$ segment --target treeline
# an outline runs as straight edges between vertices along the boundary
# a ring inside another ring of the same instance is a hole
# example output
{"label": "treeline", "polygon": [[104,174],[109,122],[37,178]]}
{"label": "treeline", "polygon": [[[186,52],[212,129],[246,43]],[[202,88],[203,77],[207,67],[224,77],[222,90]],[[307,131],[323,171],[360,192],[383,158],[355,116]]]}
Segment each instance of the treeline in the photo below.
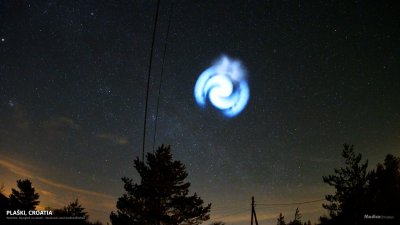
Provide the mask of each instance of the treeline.
{"label": "treeline", "polygon": [[[17,180],[17,189],[12,188],[11,193],[8,197],[3,194],[3,186],[0,191],[0,224],[5,225],[15,225],[19,224],[34,225],[38,224],[43,225],[51,224],[64,225],[103,225],[99,222],[92,223],[88,221],[89,216],[84,207],[79,203],[78,199],[76,199],[64,207],[57,209],[53,209],[49,207],[43,210],[39,210],[44,214],[40,215],[29,215],[29,211],[36,210],[40,202],[39,200],[40,196],[35,190],[30,180],[26,179],[24,180]],[[30,217],[30,219],[22,219]],[[51,210],[51,215],[48,214]],[[42,220],[38,218],[43,217]],[[12,216],[15,219],[11,219]],[[62,219],[64,218],[70,218],[68,219]]]}
{"label": "treeline", "polygon": [[[204,202],[196,193],[190,194],[190,183],[185,180],[188,175],[185,165],[179,161],[173,160],[169,146],[161,146],[153,153],[147,153],[146,162],[141,161],[138,157],[134,162],[134,166],[141,178],[140,184],[133,183],[132,179],[126,177],[122,178],[126,192],[123,196],[118,199],[116,205],[116,211],[110,213],[110,220],[113,225],[180,225],[178,224],[196,225],[208,220],[210,217],[211,204],[204,204]],[[28,180],[18,180],[17,183],[18,190],[13,188],[9,198],[0,193],[0,208],[1,212],[0,225],[29,224],[53,224],[62,225],[66,224],[83,225],[101,225],[100,222],[92,223],[88,221],[88,214],[77,199],[61,209],[53,209],[53,216],[43,216],[48,219],[11,220],[6,218],[6,210],[23,210],[27,211],[36,209],[39,204],[39,195],[32,186],[32,183]],[[53,217],[70,217],[78,219],[50,219]]]}
{"label": "treeline", "polygon": [[[153,153],[148,153],[145,162],[137,158],[134,162],[134,166],[140,176],[140,182],[135,184],[131,178],[123,177],[125,193],[116,201],[116,211],[110,213],[110,220],[112,225],[198,225],[210,219],[211,204],[206,204],[196,193],[190,194],[190,183],[186,181],[188,174],[184,165],[179,161],[173,160],[169,146],[161,146]],[[325,196],[327,203],[322,205],[327,211],[327,215],[321,216],[317,224],[322,225],[400,225],[400,158],[388,154],[383,163],[379,163],[374,169],[368,171],[368,161],[362,161],[362,154],[356,154],[352,145],[345,144],[342,153],[344,164],[342,168],[334,169],[333,174],[323,177],[323,182],[332,187],[336,191]],[[84,208],[77,199],[62,208],[52,210],[53,215],[44,217],[74,217],[80,219],[49,220],[7,220],[5,211],[10,210],[34,210],[39,204],[39,197],[29,180],[17,180],[17,189],[11,189],[11,194],[7,197],[0,190],[0,225],[29,224],[84,225],[101,225],[100,222],[93,223],[88,221],[88,215]],[[282,212],[277,219],[277,225],[312,225],[311,221],[302,221],[302,216],[298,207],[294,213],[293,220],[286,222]],[[224,225],[224,222],[215,222],[211,225]]]}
{"label": "treeline", "polygon": [[297,207],[294,215],[294,219],[288,223],[286,223],[285,219],[282,213],[280,213],[277,219],[277,225],[312,225],[310,220],[309,220],[306,222],[302,223],[302,216],[298,208]]}
{"label": "treeline", "polygon": [[[368,171],[368,161],[362,161],[362,155],[354,152],[353,145],[344,144],[342,154],[344,162],[344,167],[338,169],[334,169],[334,173],[327,176],[323,176],[323,182],[335,189],[334,193],[325,196],[327,203],[322,205],[327,211],[328,215],[321,216],[318,224],[323,225],[400,225],[400,158],[394,156],[389,153],[385,158],[383,164],[379,163],[374,169]],[[296,216],[299,213],[297,208],[294,221],[286,223],[282,214],[277,217],[277,225],[302,225],[301,216]],[[303,224],[310,225],[309,221]]]}

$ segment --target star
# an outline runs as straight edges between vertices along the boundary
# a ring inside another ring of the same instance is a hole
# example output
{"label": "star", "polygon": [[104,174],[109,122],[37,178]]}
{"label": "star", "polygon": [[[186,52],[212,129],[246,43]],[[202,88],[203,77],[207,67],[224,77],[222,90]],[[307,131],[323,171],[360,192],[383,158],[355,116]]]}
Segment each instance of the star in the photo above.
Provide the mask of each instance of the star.
{"label": "star", "polygon": [[[80,2],[30,1],[24,4],[14,1],[2,1],[6,17],[1,23],[0,46],[0,174],[10,173],[3,182],[8,186],[15,186],[15,180],[22,177],[1,165],[6,158],[13,162],[20,162],[24,169],[14,171],[31,171],[33,177],[41,177],[55,180],[48,186],[36,179],[32,180],[39,190],[48,189],[56,199],[71,200],[78,194],[73,191],[88,190],[102,193],[101,195],[85,196],[83,204],[92,218],[106,224],[122,189],[121,177],[139,178],[132,165],[133,160],[142,156],[143,127],[146,126],[145,152],[152,152],[152,145],[171,145],[173,157],[186,165],[191,191],[200,193],[204,200],[228,212],[236,205],[249,205],[248,199],[254,194],[259,202],[269,199],[274,202],[293,202],[304,198],[319,199],[324,193],[322,175],[328,175],[339,162],[342,142],[350,142],[372,162],[382,162],[383,153],[395,153],[400,134],[399,76],[397,62],[400,52],[393,48],[400,37],[396,29],[391,29],[397,14],[385,4],[377,3],[363,5],[363,14],[346,4],[336,4],[334,10],[328,10],[330,3],[301,4],[301,11],[297,11],[299,2],[290,1],[284,5],[257,2],[237,4],[214,4],[208,1],[174,4],[168,34],[169,3],[161,4],[155,35],[154,55],[148,91],[147,87],[151,42],[155,19],[156,1],[120,2]],[[200,75],[215,64],[221,79],[212,75],[213,82],[207,88],[212,87],[223,110],[232,107],[228,91],[232,88],[238,99],[242,93],[239,80],[245,78],[250,94],[245,108],[234,117],[226,117],[210,101],[211,92],[203,92],[204,108],[197,105],[193,90]],[[312,213],[304,213],[305,218],[315,220],[325,212],[320,207]],[[238,213],[237,217],[225,217],[230,225],[245,225]],[[55,200],[41,195],[41,205],[51,204]],[[217,63],[223,53],[231,58],[221,65]],[[259,212],[262,218],[272,218],[271,211]],[[222,212],[214,208],[211,217],[221,216]],[[243,67],[238,74],[238,65],[231,62],[240,61]],[[104,194],[113,194],[112,198],[99,199]],[[276,224],[273,218],[261,224]],[[284,214],[295,212],[283,207]],[[20,21],[29,17],[29,23]],[[220,87],[229,87],[215,93]],[[93,187],[96,182],[105,184]]]}

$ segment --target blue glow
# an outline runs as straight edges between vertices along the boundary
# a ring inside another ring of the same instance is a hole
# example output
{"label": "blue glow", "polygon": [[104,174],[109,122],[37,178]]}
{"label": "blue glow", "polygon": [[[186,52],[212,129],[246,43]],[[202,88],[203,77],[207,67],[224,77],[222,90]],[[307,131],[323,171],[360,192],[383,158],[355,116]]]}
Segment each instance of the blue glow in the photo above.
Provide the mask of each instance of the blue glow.
{"label": "blue glow", "polygon": [[194,89],[194,96],[196,101],[199,106],[206,107],[207,97],[212,105],[221,111],[226,117],[233,117],[238,115],[246,106],[250,96],[250,93],[246,78],[246,73],[242,66],[240,61],[236,60],[232,60],[226,56],[222,56],[214,65],[207,69],[199,76]]}

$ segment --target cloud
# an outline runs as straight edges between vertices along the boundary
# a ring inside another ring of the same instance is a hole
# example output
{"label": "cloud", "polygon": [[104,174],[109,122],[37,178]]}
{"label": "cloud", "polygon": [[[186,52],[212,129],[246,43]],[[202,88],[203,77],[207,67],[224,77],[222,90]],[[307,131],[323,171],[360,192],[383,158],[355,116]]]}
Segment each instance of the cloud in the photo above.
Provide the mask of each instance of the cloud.
{"label": "cloud", "polygon": [[[22,162],[4,158],[3,156],[0,156],[0,169],[4,168],[14,174],[23,179],[30,179],[36,188],[38,187],[36,191],[40,194],[40,204],[37,209],[43,209],[48,206],[55,208],[65,206],[77,197],[87,210],[92,219],[104,221],[108,221],[108,213],[115,209],[115,203],[116,197],[114,196],[103,193],[76,187],[58,182],[54,180],[42,177],[43,176],[35,175],[35,171],[39,170],[36,168],[30,167],[23,163]],[[15,183],[15,176],[5,176],[8,184]],[[4,193],[9,196],[9,191],[5,190]],[[12,185],[7,185],[8,187],[12,187]]]}
{"label": "cloud", "polygon": [[121,145],[125,145],[129,144],[129,142],[128,138],[114,134],[108,133],[102,133],[95,136],[98,138],[104,140],[113,142],[114,144]]}
{"label": "cloud", "polygon": [[[23,168],[16,165],[15,162],[9,161],[2,159],[0,159],[0,166],[1,166],[12,172],[17,175],[27,178],[32,178],[32,177],[31,173],[27,170]],[[3,156],[2,158],[4,158]]]}
{"label": "cloud", "polygon": [[50,186],[58,188],[67,191],[75,192],[80,194],[111,199],[114,199],[114,197],[110,195],[109,195],[84,189],[78,188],[60,183],[50,179],[45,178],[38,176],[34,176],[30,171],[32,170],[28,170],[16,164],[16,162],[9,160],[0,159],[0,166],[1,166],[12,172],[17,175],[21,176],[25,178],[34,179],[36,179],[41,182]]}
{"label": "cloud", "polygon": [[84,195],[89,195],[97,197],[112,199],[114,199],[114,197],[110,195],[108,195],[101,193],[83,189],[67,185],[48,179],[41,177],[36,177],[36,179],[37,179],[43,183],[57,188],[61,189],[65,191],[69,191],[77,193]]}
{"label": "cloud", "polygon": [[48,129],[71,129],[76,130],[80,129],[80,126],[72,119],[68,117],[62,116],[60,117],[58,117],[47,120],[42,123],[43,124],[43,128]]}
{"label": "cloud", "polygon": [[39,190],[37,191],[40,195],[41,196],[46,196],[51,198],[55,198],[56,197],[55,193],[49,192],[51,191],[43,190]]}

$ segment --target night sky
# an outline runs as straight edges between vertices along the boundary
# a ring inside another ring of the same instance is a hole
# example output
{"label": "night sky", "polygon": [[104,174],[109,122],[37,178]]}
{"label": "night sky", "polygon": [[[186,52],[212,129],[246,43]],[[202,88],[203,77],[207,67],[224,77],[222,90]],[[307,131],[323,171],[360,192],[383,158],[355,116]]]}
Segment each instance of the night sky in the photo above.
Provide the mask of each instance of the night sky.
{"label": "night sky", "polygon": [[[289,222],[298,206],[305,220],[316,221],[325,211],[319,202],[309,204],[267,207],[260,204],[301,202],[321,199],[333,190],[323,183],[322,176],[333,173],[333,168],[342,166],[341,153],[343,143],[352,143],[373,168],[388,153],[400,155],[400,25],[399,8],[391,1],[192,1],[176,0],[174,4],[163,74],[155,145],[170,144],[175,158],[186,165],[193,192],[212,204],[211,221],[220,220],[229,224],[242,225],[249,223],[251,196],[255,196],[257,217],[262,224],[274,224],[281,211]],[[157,1],[52,1],[5,0],[0,2],[0,182],[8,194],[18,179],[29,178],[40,194],[41,207],[59,208],[78,198],[90,214],[90,220],[108,221],[109,214],[115,207],[116,200],[124,192],[121,177],[126,176],[141,181],[133,167],[133,160],[142,155],[143,128],[148,68]],[[199,75],[223,54],[241,61],[247,72],[251,96],[245,109],[235,118],[227,118],[209,104],[203,110],[194,100],[193,89]],[[171,1],[161,0],[155,43],[149,93],[146,150],[152,153],[157,97]]]}

